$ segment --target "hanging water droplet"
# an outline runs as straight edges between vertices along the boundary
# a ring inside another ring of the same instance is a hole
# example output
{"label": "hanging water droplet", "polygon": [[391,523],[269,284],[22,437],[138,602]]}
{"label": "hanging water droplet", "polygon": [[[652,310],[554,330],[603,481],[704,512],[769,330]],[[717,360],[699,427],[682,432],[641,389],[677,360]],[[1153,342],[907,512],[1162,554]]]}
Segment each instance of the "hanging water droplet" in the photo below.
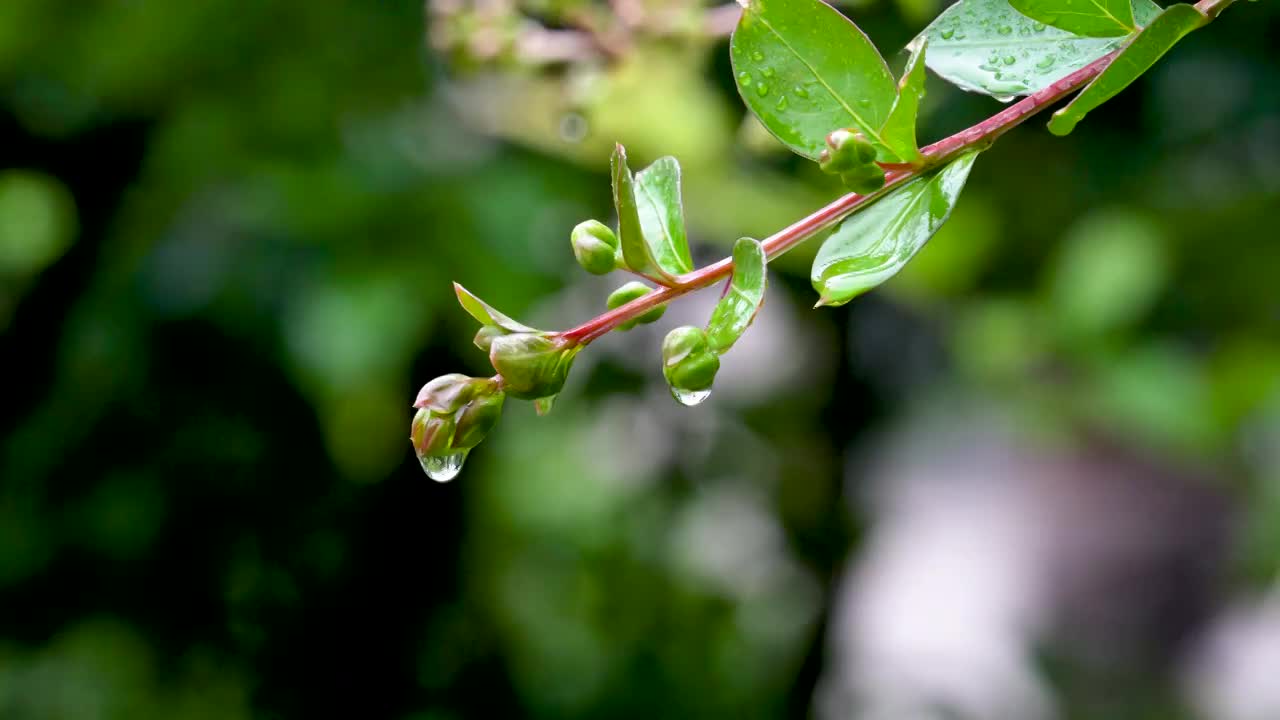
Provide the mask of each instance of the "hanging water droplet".
{"label": "hanging water droplet", "polygon": [[771,67],[765,67],[762,71],[762,75],[766,78],[770,78],[774,77],[775,73],[774,69]]}
{"label": "hanging water droplet", "polygon": [[538,416],[544,416],[549,414],[552,410],[558,395],[554,395],[536,399],[534,402],[535,411]]}
{"label": "hanging water droplet", "polygon": [[689,407],[697,406],[706,400],[712,394],[710,389],[694,391],[680,389],[672,387],[671,392],[674,399],[682,405]]}
{"label": "hanging water droplet", "polygon": [[738,74],[739,84],[744,87],[749,87],[752,82],[752,75],[748,72],[744,71]]}
{"label": "hanging water droplet", "polygon": [[1008,35],[1013,32],[1013,28],[1008,25],[1002,25],[997,28],[997,33],[1001,35]]}
{"label": "hanging water droplet", "polygon": [[801,86],[797,86],[793,88],[794,94],[798,97],[806,100],[809,96],[809,92]]}
{"label": "hanging water droplet", "polygon": [[765,57],[761,51],[756,51],[752,53],[752,59],[757,62],[763,61]]}
{"label": "hanging water droplet", "polygon": [[1010,102],[1018,96],[1010,94],[1008,95],[1002,95],[998,94],[993,96],[994,99],[1002,103],[1006,103]]}
{"label": "hanging water droplet", "polygon": [[431,479],[441,483],[448,482],[456,477],[462,469],[469,451],[466,450],[446,455],[419,457],[420,463],[426,473]]}
{"label": "hanging water droplet", "polygon": [[763,97],[767,96],[769,92],[769,86],[762,82],[756,85],[756,92],[758,96]]}
{"label": "hanging water droplet", "polygon": [[954,29],[948,29],[944,30],[940,33],[942,39],[947,40],[951,40],[955,33]]}

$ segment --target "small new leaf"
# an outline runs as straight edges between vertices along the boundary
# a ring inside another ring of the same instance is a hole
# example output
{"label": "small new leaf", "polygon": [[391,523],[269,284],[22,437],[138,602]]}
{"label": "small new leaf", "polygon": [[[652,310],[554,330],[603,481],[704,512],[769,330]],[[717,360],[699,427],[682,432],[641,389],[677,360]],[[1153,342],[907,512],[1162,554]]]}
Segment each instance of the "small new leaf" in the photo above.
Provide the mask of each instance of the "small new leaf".
{"label": "small new leaf", "polygon": [[625,150],[620,144],[615,146],[611,162],[614,200],[619,217],[619,237],[624,263],[633,271],[663,285],[671,285],[678,275],[693,269],[685,234],[680,193],[680,169],[674,158],[663,158],[637,176],[628,168]]}
{"label": "small new leaf", "polygon": [[879,135],[898,94],[894,78],[874,45],[856,25],[830,6],[818,0],[749,0],[731,39],[730,52],[738,89],[745,103],[772,134],[793,151],[814,161],[820,157],[827,133],[837,128],[854,127],[877,145],[882,161],[900,161]]}
{"label": "small new leaf", "polygon": [[495,326],[509,333],[538,333],[538,330],[522,324],[497,310],[482,300],[459,284],[455,282],[454,287],[459,303],[465,311],[483,325],[488,326]]}
{"label": "small new leaf", "polygon": [[[923,32],[929,42],[928,66],[934,73],[964,90],[991,95],[1003,100],[1034,93],[1111,52],[1124,43],[1125,37],[1102,38],[1084,37],[1042,23],[1018,12],[1005,0],[960,0],[936,18]],[[1145,25],[1161,13],[1161,8],[1150,0],[1133,0],[1134,17],[1138,25]]]}
{"label": "small new leaf", "polygon": [[733,250],[733,274],[725,292],[715,307],[706,330],[710,347],[717,353],[723,353],[729,349],[751,324],[763,302],[767,279],[767,261],[764,250],[758,241],[744,237],[736,241]]}
{"label": "small new leaf", "polygon": [[920,37],[898,84],[898,96],[881,131],[882,138],[895,154],[906,162],[919,162],[922,157],[918,149],[916,130],[918,118],[919,106],[925,94],[926,65],[924,61],[927,47],[927,37]]}
{"label": "small new leaf", "polygon": [[819,305],[841,305],[884,282],[898,272],[947,220],[964,185],[977,153],[973,152],[962,156],[938,171],[914,179],[889,193],[874,204],[846,220],[822,245],[813,264],[811,280],[820,297]]}
{"label": "small new leaf", "polygon": [[1208,18],[1191,4],[1176,4],[1165,10],[1132,40],[1093,81],[1088,84],[1066,107],[1054,113],[1048,124],[1050,131],[1060,136],[1069,134],[1086,114],[1116,95],[1144,73],[1183,37],[1208,22]]}
{"label": "small new leaf", "polygon": [[1131,34],[1136,30],[1131,0],[1009,0],[1012,7],[1021,13],[1033,19],[1077,35],[1091,37],[1116,37]]}
{"label": "small new leaf", "polygon": [[682,203],[680,166],[674,157],[666,156],[659,159],[636,175],[635,189],[641,227],[650,255],[664,275],[675,276],[689,272],[694,268],[686,234]]}

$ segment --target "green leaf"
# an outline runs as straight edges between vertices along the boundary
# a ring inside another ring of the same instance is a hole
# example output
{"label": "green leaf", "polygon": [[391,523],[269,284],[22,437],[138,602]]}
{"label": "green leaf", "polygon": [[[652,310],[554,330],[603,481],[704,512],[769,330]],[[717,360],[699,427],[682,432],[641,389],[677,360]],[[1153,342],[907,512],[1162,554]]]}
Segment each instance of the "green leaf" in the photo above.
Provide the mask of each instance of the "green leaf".
{"label": "green leaf", "polygon": [[496,326],[509,333],[539,333],[537,329],[524,325],[518,322],[489,305],[459,284],[455,282],[454,289],[460,304],[464,310],[483,325],[488,326]]}
{"label": "green leaf", "polygon": [[1178,4],[1169,7],[1133,39],[1092,82],[1081,91],[1069,105],[1054,113],[1048,124],[1050,131],[1057,135],[1068,135],[1086,114],[1120,92],[1144,73],[1183,37],[1208,22],[1208,18],[1192,5]]}
{"label": "green leaf", "polygon": [[906,162],[918,162],[922,157],[918,148],[916,130],[919,107],[925,93],[925,81],[926,77],[924,60],[927,43],[927,37],[921,37],[904,70],[898,85],[898,96],[891,110],[889,117],[881,131],[883,139],[893,152]]}
{"label": "green leaf", "polygon": [[746,330],[752,322],[764,300],[767,260],[764,250],[757,240],[744,237],[736,241],[732,252],[733,271],[730,283],[714,309],[706,331],[712,349],[718,353],[726,352]]}
{"label": "green leaf", "polygon": [[685,234],[680,196],[680,175],[678,163],[672,158],[662,158],[635,177],[628,166],[625,149],[618,143],[611,160],[614,199],[619,218],[619,240],[624,262],[631,270],[660,284],[669,285],[678,275],[693,269]]}
{"label": "green leaf", "polygon": [[[1049,26],[1019,13],[1005,0],[959,0],[923,31],[929,42],[928,67],[941,77],[965,90],[992,95],[1002,100],[1039,91],[1121,46],[1126,38],[1088,38]],[[1150,23],[1162,10],[1150,0],[1134,0],[1134,15],[1139,24]]]}
{"label": "green leaf", "polygon": [[1019,12],[1041,22],[1077,35],[1092,37],[1114,37],[1132,34],[1136,30],[1131,0],[1009,0],[1012,7]]}
{"label": "green leaf", "polygon": [[859,28],[833,8],[817,0],[745,0],[745,10],[731,38],[731,57],[738,89],[746,105],[781,142],[800,155],[817,160],[824,147],[824,137],[838,128],[855,128],[876,144],[884,162],[900,161],[879,135],[897,96],[894,79],[879,52]]}
{"label": "green leaf", "polygon": [[824,242],[815,259],[811,275],[812,283],[821,296],[818,305],[841,305],[884,282],[899,271],[925,244],[947,219],[963,187],[977,153],[973,152],[962,156],[940,170],[912,180],[848,219]]}
{"label": "green leaf", "polygon": [[641,228],[651,257],[665,274],[678,275],[689,272],[694,269],[686,235],[682,204],[680,167],[675,158],[668,156],[659,159],[637,174],[635,180],[635,190]]}

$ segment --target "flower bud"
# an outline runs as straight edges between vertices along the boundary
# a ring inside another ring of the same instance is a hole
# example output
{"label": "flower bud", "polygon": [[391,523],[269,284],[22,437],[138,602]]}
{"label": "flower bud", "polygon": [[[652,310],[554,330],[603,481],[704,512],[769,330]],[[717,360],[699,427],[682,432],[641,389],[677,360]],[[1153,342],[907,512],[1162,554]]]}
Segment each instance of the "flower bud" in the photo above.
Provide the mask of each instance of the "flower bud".
{"label": "flower bud", "polygon": [[874,163],[857,167],[853,170],[841,174],[842,183],[849,189],[858,193],[865,194],[877,191],[884,186],[886,179],[884,170]]}
{"label": "flower bud", "polygon": [[584,269],[593,274],[602,275],[609,273],[616,268],[616,255],[619,244],[617,237],[611,229],[596,220],[587,220],[576,225],[571,234],[571,243],[576,260]]}
{"label": "flower bud", "polygon": [[[616,289],[607,299],[606,304],[609,309],[615,309],[646,295],[651,292],[651,288],[638,281],[631,281]],[[646,324],[654,322],[662,317],[666,310],[665,305],[650,309],[641,315],[618,326],[617,330],[624,331],[634,328],[636,324]]]}
{"label": "flower bud", "polygon": [[417,408],[425,408],[441,414],[452,414],[471,400],[480,384],[488,381],[484,379],[471,377],[456,373],[452,373],[435,378],[422,387],[413,406]]}
{"label": "flower bud", "polygon": [[474,345],[486,353],[490,351],[491,345],[494,338],[508,334],[508,331],[496,325],[483,325],[477,332],[473,340]]}
{"label": "flower bud", "polygon": [[452,450],[452,444],[456,428],[456,424],[452,415],[443,415],[426,408],[420,408],[415,416],[411,428],[411,441],[419,458],[449,454]]}
{"label": "flower bud", "polygon": [[819,158],[819,163],[822,170],[830,174],[842,174],[862,166],[874,164],[876,156],[875,148],[862,133],[856,133],[848,129],[838,129],[828,134],[826,138],[827,148],[823,150]]}
{"label": "flower bud", "polygon": [[500,418],[506,394],[495,388],[495,392],[479,395],[459,411],[456,417],[456,429],[452,444],[453,449],[467,450],[479,444],[492,429]]}
{"label": "flower bud", "polygon": [[691,391],[704,390],[711,387],[720,365],[719,357],[710,347],[705,331],[694,326],[684,326],[673,329],[666,337],[662,345],[664,375],[671,387],[678,390]]}
{"label": "flower bud", "polygon": [[574,357],[582,346],[571,345],[558,337],[532,333],[512,333],[493,339],[490,348],[490,362],[502,377],[502,386],[511,395],[521,399],[532,400],[559,393],[563,387]]}

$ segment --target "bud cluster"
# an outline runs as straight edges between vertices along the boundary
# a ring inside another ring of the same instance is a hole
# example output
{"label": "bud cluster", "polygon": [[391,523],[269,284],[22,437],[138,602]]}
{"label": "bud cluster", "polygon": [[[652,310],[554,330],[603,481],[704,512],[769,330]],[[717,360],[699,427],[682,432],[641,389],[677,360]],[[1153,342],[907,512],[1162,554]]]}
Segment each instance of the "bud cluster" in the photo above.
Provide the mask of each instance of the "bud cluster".
{"label": "bud cluster", "polygon": [[437,377],[425,385],[420,391],[414,405],[418,409],[411,427],[411,441],[420,461],[426,464],[429,459],[464,453],[479,444],[498,421],[506,395],[495,378],[475,378],[456,373]]}
{"label": "bud cluster", "polygon": [[863,134],[847,129],[837,129],[826,136],[826,147],[819,157],[819,165],[825,173],[839,175],[846,187],[858,193],[869,193],[880,189],[885,184],[885,172],[875,161],[877,153],[875,148]]}

